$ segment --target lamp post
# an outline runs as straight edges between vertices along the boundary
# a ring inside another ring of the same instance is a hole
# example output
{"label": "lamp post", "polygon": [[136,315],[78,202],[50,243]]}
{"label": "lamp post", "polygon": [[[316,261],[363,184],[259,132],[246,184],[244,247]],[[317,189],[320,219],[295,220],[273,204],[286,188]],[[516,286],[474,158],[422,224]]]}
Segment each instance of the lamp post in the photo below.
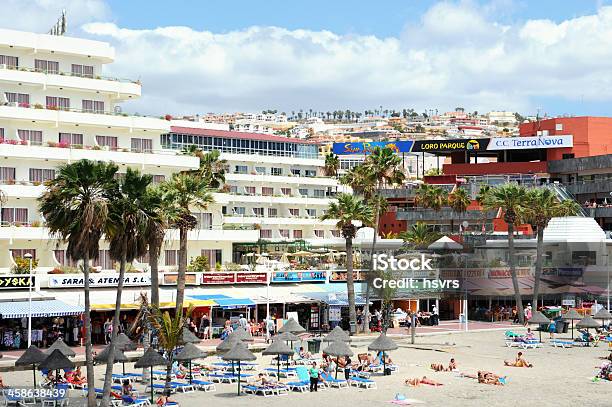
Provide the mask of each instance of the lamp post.
{"label": "lamp post", "polygon": [[32,265],[33,255],[30,253],[26,253],[23,257],[29,260],[29,285],[28,308],[28,348],[31,346],[32,338],[31,332],[32,328],[32,283],[33,276],[32,273]]}

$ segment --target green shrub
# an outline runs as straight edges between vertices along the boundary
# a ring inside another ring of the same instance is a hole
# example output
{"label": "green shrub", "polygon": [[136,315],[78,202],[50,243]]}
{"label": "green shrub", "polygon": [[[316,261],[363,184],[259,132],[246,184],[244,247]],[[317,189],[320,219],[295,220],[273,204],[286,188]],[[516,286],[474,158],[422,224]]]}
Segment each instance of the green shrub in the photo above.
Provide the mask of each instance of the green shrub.
{"label": "green shrub", "polygon": [[187,267],[187,271],[192,272],[199,272],[208,271],[210,267],[209,262],[209,260],[207,256],[200,255],[195,258],[196,259],[192,258],[190,263]]}
{"label": "green shrub", "polygon": [[[22,257],[16,257],[14,260],[16,264],[17,265],[13,266],[12,271],[15,274],[29,274],[30,272],[30,260]],[[38,264],[38,259],[32,259],[32,268],[33,270],[37,268]]]}

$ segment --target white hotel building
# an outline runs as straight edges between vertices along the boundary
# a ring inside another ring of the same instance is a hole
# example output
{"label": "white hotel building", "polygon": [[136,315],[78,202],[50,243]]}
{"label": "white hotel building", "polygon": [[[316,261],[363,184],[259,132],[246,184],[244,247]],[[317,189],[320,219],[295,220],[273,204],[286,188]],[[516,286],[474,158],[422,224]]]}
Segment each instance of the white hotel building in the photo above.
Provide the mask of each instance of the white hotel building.
{"label": "white hotel building", "polygon": [[[174,172],[198,168],[198,158],[179,154],[182,147],[194,144],[206,151],[217,149],[229,163],[224,192],[214,194],[215,203],[198,215],[199,228],[190,232],[188,258],[205,253],[213,265],[239,261],[236,245],[264,240],[278,242],[300,240],[315,243],[338,241],[333,221],[323,222],[319,219],[338,187],[336,180],[322,176],[323,161],[316,144],[277,136],[216,130],[201,122],[174,122],[157,117],[134,116],[123,113],[118,104],[141,96],[140,82],[106,77],[102,67],[114,60],[114,49],[104,42],[0,29],[0,188],[3,198],[1,205],[0,254],[0,274],[9,274],[16,258],[30,251],[38,261],[37,273],[42,274],[67,263],[62,244],[50,238],[38,209],[37,199],[45,189],[44,182],[54,177],[57,166],[81,159],[114,161],[123,173],[128,166],[153,175],[156,182],[166,179]],[[176,266],[179,234],[175,231],[168,231],[160,260],[160,269],[173,270]],[[94,264],[102,270],[113,270],[105,241],[101,243],[101,256]],[[137,262],[136,267],[147,267]]]}

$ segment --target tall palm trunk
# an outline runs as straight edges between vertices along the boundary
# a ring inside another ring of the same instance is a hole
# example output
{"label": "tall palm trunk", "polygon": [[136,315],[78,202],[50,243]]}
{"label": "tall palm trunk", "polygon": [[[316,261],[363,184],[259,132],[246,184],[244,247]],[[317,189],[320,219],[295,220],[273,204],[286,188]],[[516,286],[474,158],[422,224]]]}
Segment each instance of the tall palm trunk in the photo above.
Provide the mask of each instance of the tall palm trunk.
{"label": "tall palm trunk", "polygon": [[110,396],[114,363],[115,362],[114,357],[115,344],[119,326],[122,295],[127,259],[126,260],[127,244],[127,240],[124,239],[122,250],[122,254],[120,263],[119,278],[117,290],[115,310],[112,327],[111,340],[109,345],[110,349],[107,360],[104,382],[103,392],[103,396],[100,407],[107,407],[110,402]]}
{"label": "tall palm trunk", "polygon": [[509,263],[511,275],[515,296],[515,300],[520,323],[524,323],[524,318],[522,298],[520,293],[520,289],[516,270],[515,261],[514,234],[514,223],[510,222],[508,224],[508,239],[509,259]]}
{"label": "tall palm trunk", "polygon": [[543,237],[544,227],[538,227],[537,234],[536,264],[535,265],[534,288],[532,304],[537,309],[538,300],[540,283],[543,265]]}
{"label": "tall palm trunk", "polygon": [[180,234],[180,242],[178,268],[177,286],[176,309],[176,315],[180,315],[179,314],[183,307],[184,298],[185,290],[186,274],[187,260],[187,234],[188,232],[186,227],[182,226],[179,228]]}
{"label": "tall palm trunk", "polygon": [[160,250],[161,246],[161,241],[156,238],[152,238],[149,243],[149,262],[151,274],[151,304],[156,307],[159,307],[159,270],[158,266]]}
{"label": "tall palm trunk", "polygon": [[170,386],[172,369],[174,355],[172,354],[175,353],[171,351],[166,355],[168,362],[168,364],[166,368],[165,389],[165,391],[169,393],[170,392],[172,387]]}
{"label": "tall palm trunk", "polygon": [[353,273],[353,243],[352,238],[346,238],[346,248],[347,258],[346,262],[347,270],[347,291],[349,307],[349,316],[351,325],[356,327],[356,306],[355,293]]}
{"label": "tall palm trunk", "polygon": [[84,316],[85,340],[85,352],[87,379],[87,384],[88,388],[87,393],[87,407],[97,407],[95,388],[95,383],[93,361],[93,354],[92,337],[90,311],[90,295],[89,272],[89,256],[86,252],[83,258],[84,290],[84,301],[85,305]]}
{"label": "tall palm trunk", "polygon": [[378,233],[379,229],[380,213],[380,202],[378,199],[376,200],[375,215],[374,232],[371,249],[369,271],[366,277],[366,290],[364,311],[365,311],[363,316],[364,320],[364,333],[370,333],[369,314],[370,294],[371,282],[374,276],[374,270],[373,266],[374,262],[374,256],[376,248],[377,238]]}

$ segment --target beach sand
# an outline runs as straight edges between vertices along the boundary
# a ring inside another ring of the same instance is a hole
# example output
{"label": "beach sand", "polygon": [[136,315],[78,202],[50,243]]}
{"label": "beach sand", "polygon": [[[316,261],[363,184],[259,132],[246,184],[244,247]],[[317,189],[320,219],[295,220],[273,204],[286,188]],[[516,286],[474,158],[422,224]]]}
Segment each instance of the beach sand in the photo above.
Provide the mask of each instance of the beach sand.
{"label": "beach sand", "polygon": [[[597,347],[562,349],[545,344],[543,348],[523,350],[524,358],[534,364],[533,368],[504,367],[503,359],[515,359],[518,349],[506,347],[503,338],[503,331],[435,335],[417,338],[417,344],[411,346],[408,338],[399,340],[400,349],[389,353],[395,364],[399,365],[400,371],[390,376],[372,376],[378,386],[377,390],[349,389],[330,389],[316,393],[292,393],[288,396],[267,397],[247,395],[236,396],[236,385],[217,384],[217,391],[212,393],[201,392],[172,395],[184,407],[207,405],[224,406],[242,406],[246,404],[272,406],[289,406],[293,407],[322,405],[335,406],[350,406],[391,405],[388,401],[393,399],[396,393],[402,393],[408,398],[423,401],[426,406],[514,406],[522,405],[551,406],[612,406],[612,382],[602,381],[594,383],[592,379],[602,361],[599,357],[609,355],[607,343],[602,343]],[[442,363],[446,365],[451,357],[455,357],[460,372],[476,374],[477,370],[486,370],[508,377],[508,385],[496,386],[480,384],[474,379],[464,378],[454,372],[433,372],[429,367],[431,363]],[[31,385],[32,372],[3,373],[4,380],[7,385]],[[404,379],[426,376],[444,384],[441,388],[424,385],[413,387],[404,386]],[[362,338],[356,338],[351,348],[356,353],[365,352],[368,341]],[[101,387],[104,366],[96,366],[97,387]],[[270,357],[263,357],[258,353],[260,368],[270,367]],[[203,362],[217,361],[217,356],[207,358]],[[142,394],[143,386],[137,383],[136,387]],[[116,364],[115,372],[121,372],[121,366]],[[128,371],[133,371],[132,364],[127,364]]]}

